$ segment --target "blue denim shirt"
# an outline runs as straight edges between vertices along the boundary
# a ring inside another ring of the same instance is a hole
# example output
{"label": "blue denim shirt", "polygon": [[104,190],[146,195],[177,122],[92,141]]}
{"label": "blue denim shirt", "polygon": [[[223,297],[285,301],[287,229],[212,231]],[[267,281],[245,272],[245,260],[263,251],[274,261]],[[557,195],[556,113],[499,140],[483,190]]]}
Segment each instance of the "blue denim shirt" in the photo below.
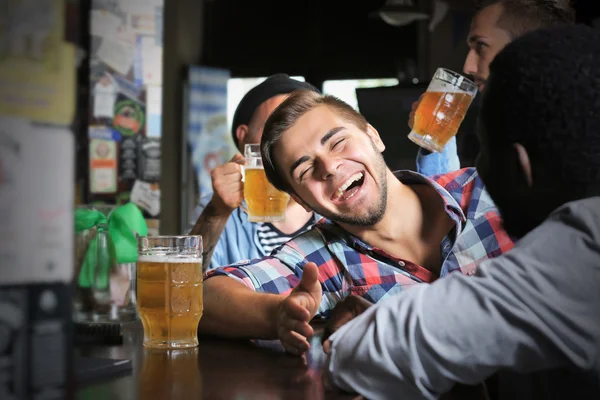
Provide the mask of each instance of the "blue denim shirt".
{"label": "blue denim shirt", "polygon": [[[241,208],[237,208],[231,215],[215,248],[208,269],[213,269],[221,266],[230,265],[242,261],[260,258],[267,254],[259,242],[257,232],[259,224],[248,221],[248,216]],[[442,153],[432,152],[422,149],[418,151],[416,160],[417,172],[427,176],[446,173],[460,169],[460,164],[457,152],[456,138],[452,138],[444,148]],[[188,232],[195,223],[197,219],[212,197],[212,193],[202,196],[195,210],[195,217],[191,222]],[[315,223],[320,217],[315,214]]]}

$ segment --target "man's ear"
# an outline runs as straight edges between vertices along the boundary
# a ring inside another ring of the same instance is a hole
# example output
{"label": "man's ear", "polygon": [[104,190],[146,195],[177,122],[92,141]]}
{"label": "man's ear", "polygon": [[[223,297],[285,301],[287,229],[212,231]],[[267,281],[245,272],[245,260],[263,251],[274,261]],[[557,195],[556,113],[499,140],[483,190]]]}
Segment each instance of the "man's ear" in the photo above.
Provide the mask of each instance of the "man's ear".
{"label": "man's ear", "polygon": [[375,145],[375,146],[379,152],[383,152],[385,150],[385,146],[381,139],[379,134],[377,130],[370,124],[368,124],[367,127],[367,134],[371,139]]}
{"label": "man's ear", "polygon": [[513,148],[515,149],[521,172],[525,178],[527,183],[528,187],[532,187],[533,183],[532,170],[530,159],[527,151],[524,146],[519,143],[513,143]]}
{"label": "man's ear", "polygon": [[[235,132],[238,143],[239,143],[239,147],[244,147],[243,146],[244,140],[246,136],[248,133],[249,129],[248,125],[244,124],[240,124],[236,129],[236,132]],[[241,150],[242,154],[245,150],[242,148]]]}
{"label": "man's ear", "polygon": [[308,212],[313,212],[313,209],[306,204],[303,200],[294,193],[293,193],[290,195],[294,201],[300,205]]}

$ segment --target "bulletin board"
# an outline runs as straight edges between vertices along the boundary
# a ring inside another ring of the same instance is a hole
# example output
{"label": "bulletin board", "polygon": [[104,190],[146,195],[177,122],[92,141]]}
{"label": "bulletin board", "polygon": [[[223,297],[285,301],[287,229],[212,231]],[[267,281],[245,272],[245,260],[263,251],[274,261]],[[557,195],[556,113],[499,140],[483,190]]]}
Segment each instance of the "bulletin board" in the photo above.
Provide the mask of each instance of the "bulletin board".
{"label": "bulletin board", "polygon": [[90,54],[89,63],[90,79],[89,126],[88,130],[89,170],[87,182],[87,198],[89,203],[123,204],[129,201],[136,203],[143,211],[152,233],[157,233],[160,210],[160,150],[162,95],[163,36],[163,0],[93,0],[90,12]]}

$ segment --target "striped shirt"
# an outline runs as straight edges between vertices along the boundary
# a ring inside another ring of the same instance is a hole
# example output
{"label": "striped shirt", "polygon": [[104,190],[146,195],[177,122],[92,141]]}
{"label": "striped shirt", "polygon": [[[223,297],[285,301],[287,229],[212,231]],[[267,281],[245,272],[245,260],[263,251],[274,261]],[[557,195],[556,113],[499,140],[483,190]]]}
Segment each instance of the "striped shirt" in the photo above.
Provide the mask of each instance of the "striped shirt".
{"label": "striped shirt", "polygon": [[316,222],[314,217],[311,217],[306,224],[292,234],[285,234],[278,229],[271,223],[259,223],[259,225],[256,232],[258,241],[263,248],[266,254],[270,254],[273,250],[282,245],[301,233],[307,230]]}
{"label": "striped shirt", "polygon": [[[296,237],[273,252],[271,256],[251,261],[246,261],[206,272],[206,279],[220,275],[228,276],[239,281],[252,290],[269,293],[288,293],[299,283],[304,265],[308,262],[316,263],[323,292],[319,315],[326,317],[336,304],[349,294],[359,295],[374,303],[419,283],[434,281],[437,277],[430,271],[406,259],[393,256],[381,249],[371,246],[352,235],[333,222],[323,218],[308,231]],[[440,276],[444,276],[454,271],[460,271],[469,275],[473,274],[478,264],[484,260],[500,255],[513,247],[513,242],[503,229],[498,210],[485,189],[482,181],[474,168],[468,168],[428,178],[412,171],[396,171],[395,176],[405,184],[429,184],[438,192],[445,205],[445,210],[456,225],[454,230],[441,242],[442,264]]]}

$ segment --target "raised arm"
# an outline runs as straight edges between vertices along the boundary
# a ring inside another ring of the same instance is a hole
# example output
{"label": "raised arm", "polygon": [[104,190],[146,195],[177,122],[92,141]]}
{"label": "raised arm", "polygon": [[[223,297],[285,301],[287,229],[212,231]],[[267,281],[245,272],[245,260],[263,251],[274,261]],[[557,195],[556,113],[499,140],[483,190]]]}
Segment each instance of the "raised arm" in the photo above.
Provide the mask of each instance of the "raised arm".
{"label": "raised arm", "polygon": [[231,214],[241,203],[243,199],[243,189],[242,174],[240,164],[244,160],[240,154],[236,154],[231,161],[216,168],[211,172],[212,183],[214,192],[211,199],[201,212],[189,234],[194,235],[201,235],[203,239],[203,264],[205,269],[209,268],[214,250],[229,218]]}
{"label": "raised arm", "polygon": [[[460,161],[458,155],[456,137],[452,137],[446,145],[441,153],[429,151],[420,147],[417,154],[416,161],[416,167],[418,172],[426,176],[431,176],[451,172],[460,169]],[[421,99],[421,97],[412,104],[412,109],[409,115],[408,127],[412,129],[414,121],[414,116],[419,103]]]}
{"label": "raised arm", "polygon": [[418,172],[426,176],[430,176],[448,173],[460,169],[460,161],[458,155],[456,137],[452,137],[446,145],[441,153],[435,152],[431,152],[423,148],[419,148],[416,159],[417,171]]}

